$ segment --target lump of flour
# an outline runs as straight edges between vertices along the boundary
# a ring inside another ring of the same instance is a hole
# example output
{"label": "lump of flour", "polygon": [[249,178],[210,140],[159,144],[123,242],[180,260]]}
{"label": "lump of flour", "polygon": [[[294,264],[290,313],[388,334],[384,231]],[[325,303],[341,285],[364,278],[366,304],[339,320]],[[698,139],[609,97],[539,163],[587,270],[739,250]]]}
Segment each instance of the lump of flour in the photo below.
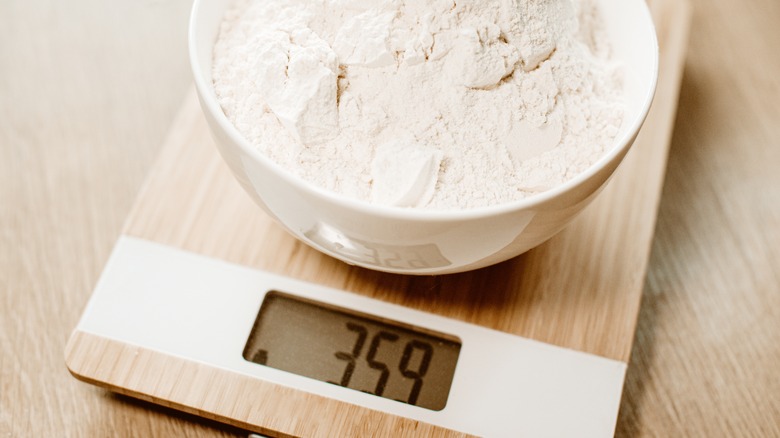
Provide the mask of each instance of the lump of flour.
{"label": "lump of flour", "polygon": [[384,205],[434,209],[469,209],[522,199],[565,182],[592,165],[611,146],[623,119],[622,87],[619,70],[610,58],[609,44],[594,0],[434,0],[414,2],[395,0],[238,0],[227,10],[214,51],[213,77],[216,94],[225,114],[247,140],[280,165],[309,182],[344,195]]}

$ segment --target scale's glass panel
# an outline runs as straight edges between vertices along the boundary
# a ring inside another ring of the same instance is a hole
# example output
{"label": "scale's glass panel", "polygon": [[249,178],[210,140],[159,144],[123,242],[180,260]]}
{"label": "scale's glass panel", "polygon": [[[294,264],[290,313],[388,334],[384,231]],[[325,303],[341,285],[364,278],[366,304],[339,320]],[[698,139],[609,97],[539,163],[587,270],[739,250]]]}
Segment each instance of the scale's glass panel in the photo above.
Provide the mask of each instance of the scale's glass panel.
{"label": "scale's glass panel", "polygon": [[446,404],[461,346],[460,341],[453,336],[435,332],[275,291],[271,291],[266,295],[243,354],[245,359],[260,364],[326,382],[433,410],[442,410]]}

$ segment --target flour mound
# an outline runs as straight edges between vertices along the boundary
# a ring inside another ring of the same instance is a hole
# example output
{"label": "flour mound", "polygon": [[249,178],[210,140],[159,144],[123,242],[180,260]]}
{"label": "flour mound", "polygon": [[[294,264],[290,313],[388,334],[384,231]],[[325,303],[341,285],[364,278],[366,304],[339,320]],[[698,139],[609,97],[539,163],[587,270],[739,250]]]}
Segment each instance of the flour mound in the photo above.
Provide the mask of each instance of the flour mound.
{"label": "flour mound", "polygon": [[624,111],[621,73],[611,57],[608,39],[594,0],[435,0],[416,3],[393,0],[238,0],[226,12],[214,50],[213,74],[215,91],[223,111],[246,139],[275,162],[312,184],[365,201],[401,207],[448,210],[475,208],[519,200],[559,185],[587,169],[610,148],[621,125]]}

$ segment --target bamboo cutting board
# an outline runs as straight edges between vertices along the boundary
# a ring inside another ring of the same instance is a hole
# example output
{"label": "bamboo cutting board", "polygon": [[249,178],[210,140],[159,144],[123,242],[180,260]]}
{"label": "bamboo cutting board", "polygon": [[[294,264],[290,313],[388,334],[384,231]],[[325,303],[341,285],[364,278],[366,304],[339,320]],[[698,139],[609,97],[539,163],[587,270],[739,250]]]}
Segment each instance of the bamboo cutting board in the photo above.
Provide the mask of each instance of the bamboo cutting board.
{"label": "bamboo cutting board", "polygon": [[[676,107],[691,13],[687,2],[660,0],[651,2],[661,51],[658,90],[649,115],[638,139],[606,189],[571,225],[545,244],[507,262],[471,272],[441,276],[416,277],[382,273],[347,265],[309,248],[291,237],[253,204],[234,179],[215,148],[193,91],[186,100],[126,223],[124,234],[238,264],[370,297],[554,345],[628,363],[650,249]],[[248,379],[211,372],[141,349],[129,349],[110,340],[76,330],[67,347],[66,359],[73,374],[92,383],[121,380],[135,383],[122,386],[108,385],[111,389],[261,432],[282,431],[286,434],[310,436],[314,433],[292,420],[282,420],[272,429],[255,428],[250,414],[240,417],[219,411],[217,401],[181,394],[172,398],[168,382],[186,374],[203,382],[215,379],[228,379],[231,385],[254,385]],[[106,357],[102,364],[121,363],[128,357],[143,357],[144,364],[158,363],[170,372],[145,383],[142,370],[108,365],[96,366],[88,360],[96,354]],[[398,417],[381,420],[378,431],[451,434],[445,430]],[[303,395],[296,399],[296,407],[320,414],[341,409],[342,403]],[[350,406],[352,422],[333,436],[359,432],[360,422],[373,415]],[[256,387],[256,391],[272,393],[280,388]],[[269,403],[262,407],[266,413],[280,409]]]}

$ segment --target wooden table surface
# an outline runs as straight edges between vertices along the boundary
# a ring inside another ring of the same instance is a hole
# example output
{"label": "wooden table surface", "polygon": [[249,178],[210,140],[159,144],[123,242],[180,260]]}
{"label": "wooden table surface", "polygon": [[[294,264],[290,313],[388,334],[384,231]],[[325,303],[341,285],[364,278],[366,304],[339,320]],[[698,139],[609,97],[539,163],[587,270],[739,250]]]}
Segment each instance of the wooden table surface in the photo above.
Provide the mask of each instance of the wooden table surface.
{"label": "wooden table surface", "polygon": [[[63,348],[80,315],[145,176],[191,83],[185,45],[189,0],[104,2],[96,0],[52,1],[0,0],[0,436],[246,436],[245,432],[110,393],[74,380],[63,363]],[[694,17],[679,108],[640,315],[617,428],[618,436],[780,436],[780,102],[780,3],[774,0],[694,0]]]}

